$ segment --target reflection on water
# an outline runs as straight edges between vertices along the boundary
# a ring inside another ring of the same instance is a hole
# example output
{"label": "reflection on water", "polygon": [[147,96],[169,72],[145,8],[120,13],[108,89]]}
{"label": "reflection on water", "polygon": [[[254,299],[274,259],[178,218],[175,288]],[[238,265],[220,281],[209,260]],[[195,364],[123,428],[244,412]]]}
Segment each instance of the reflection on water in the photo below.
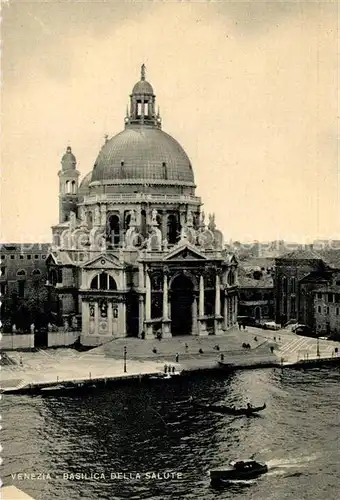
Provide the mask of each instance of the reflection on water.
{"label": "reflection on water", "polygon": [[[171,499],[263,499],[304,498],[314,500],[337,498],[338,489],[337,478],[340,455],[338,438],[340,401],[338,396],[339,370],[316,370],[305,372],[263,370],[238,373],[228,377],[207,375],[168,382],[157,382],[151,386],[138,385],[117,388],[84,396],[46,397],[6,396],[2,406],[4,425],[2,440],[5,458],[3,479],[6,484],[14,484],[39,500],[69,499],[108,500],[128,498],[162,500]],[[247,458],[253,456],[268,463],[269,473],[256,480],[234,482],[222,491],[213,490],[209,485],[208,472],[210,468],[223,465],[233,458]],[[257,418],[235,417],[208,412],[202,408],[192,407],[190,395],[198,402],[223,403],[243,407],[248,399],[255,405],[267,402],[267,409]],[[11,474],[20,472],[50,473],[51,480],[13,480]],[[83,475],[81,481],[71,477],[78,473]],[[119,479],[117,473],[125,473],[125,478]],[[166,472],[176,473],[169,480]],[[159,474],[158,478],[152,478],[151,472]]]}

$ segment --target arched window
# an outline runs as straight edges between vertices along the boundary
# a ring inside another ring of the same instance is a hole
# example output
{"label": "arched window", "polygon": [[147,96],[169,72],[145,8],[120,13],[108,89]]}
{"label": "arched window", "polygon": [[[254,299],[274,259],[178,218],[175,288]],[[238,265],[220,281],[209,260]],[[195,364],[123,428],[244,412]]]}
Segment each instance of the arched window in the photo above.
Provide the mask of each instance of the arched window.
{"label": "arched window", "polygon": [[118,246],[120,242],[120,223],[119,216],[117,215],[112,215],[108,218],[107,231],[107,239],[111,244],[113,246]]}
{"label": "arched window", "polygon": [[65,186],[65,190],[67,194],[69,194],[71,190],[71,188],[70,181],[66,181]]}
{"label": "arched window", "polygon": [[162,165],[163,175],[163,179],[166,180],[168,179],[167,165],[166,162],[163,162]]}
{"label": "arched window", "polygon": [[125,213],[125,229],[127,230],[130,226],[131,215],[129,211]]}
{"label": "arched window", "polygon": [[291,279],[291,293],[294,294],[296,293],[296,279],[297,278],[293,277]]}
{"label": "arched window", "polygon": [[170,244],[174,244],[177,242],[179,230],[178,218],[177,218],[176,214],[170,214],[168,217],[167,231],[167,235],[168,243]]}
{"label": "arched window", "polygon": [[23,270],[18,270],[17,272],[17,276],[21,277],[25,277],[26,275],[26,271],[22,269]]}
{"label": "arched window", "polygon": [[41,275],[41,271],[38,269],[34,269],[32,272],[32,276],[39,276]]}
{"label": "arched window", "polygon": [[75,194],[76,192],[76,182],[74,181],[72,181],[71,186],[71,190],[72,194]]}
{"label": "arched window", "polygon": [[147,228],[146,219],[146,212],[147,211],[143,210],[141,212],[141,227],[140,225],[141,231],[141,235],[144,237],[146,237],[146,226]]}
{"label": "arched window", "polygon": [[113,277],[108,274],[104,272],[97,275],[92,279],[90,287],[93,290],[117,290],[117,286],[115,281]]}
{"label": "arched window", "polygon": [[49,273],[49,280],[48,280],[51,284],[51,285],[55,286],[56,285],[58,280],[58,276],[56,270],[52,269]]}

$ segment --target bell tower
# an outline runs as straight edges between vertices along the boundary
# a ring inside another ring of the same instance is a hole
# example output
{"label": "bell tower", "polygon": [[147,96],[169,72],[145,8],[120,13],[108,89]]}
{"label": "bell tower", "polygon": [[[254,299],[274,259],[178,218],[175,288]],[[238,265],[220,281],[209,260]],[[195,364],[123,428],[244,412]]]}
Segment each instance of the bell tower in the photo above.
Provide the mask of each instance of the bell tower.
{"label": "bell tower", "polygon": [[78,191],[79,171],[76,170],[76,158],[72,152],[71,147],[67,147],[66,151],[61,160],[62,169],[58,172],[59,180],[59,222],[61,223],[69,220],[70,214],[71,211],[77,213]]}

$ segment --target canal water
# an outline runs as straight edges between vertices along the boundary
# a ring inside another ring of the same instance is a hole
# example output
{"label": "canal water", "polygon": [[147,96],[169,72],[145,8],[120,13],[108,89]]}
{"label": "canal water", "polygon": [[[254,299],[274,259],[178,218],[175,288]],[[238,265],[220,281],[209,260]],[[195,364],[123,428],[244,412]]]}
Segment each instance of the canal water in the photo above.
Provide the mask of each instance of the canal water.
{"label": "canal water", "polygon": [[[314,500],[339,498],[340,426],[339,369],[316,369],[305,371],[262,370],[242,372],[229,376],[206,374],[185,379],[157,382],[152,387],[141,384],[110,389],[99,393],[80,396],[48,397],[4,396],[1,404],[3,457],[2,478],[4,484],[13,484],[31,495],[37,500],[116,500],[120,499],[181,500],[245,499],[266,500],[303,499]],[[269,473],[253,481],[232,483],[222,491],[213,490],[209,485],[208,472],[210,468],[222,465],[235,458],[246,458],[252,455],[269,463]],[[192,407],[190,395],[199,403],[211,402],[239,406],[251,401],[255,406],[267,402],[267,409],[257,418],[235,417],[206,412]],[[20,479],[19,473],[41,474],[40,478]]]}

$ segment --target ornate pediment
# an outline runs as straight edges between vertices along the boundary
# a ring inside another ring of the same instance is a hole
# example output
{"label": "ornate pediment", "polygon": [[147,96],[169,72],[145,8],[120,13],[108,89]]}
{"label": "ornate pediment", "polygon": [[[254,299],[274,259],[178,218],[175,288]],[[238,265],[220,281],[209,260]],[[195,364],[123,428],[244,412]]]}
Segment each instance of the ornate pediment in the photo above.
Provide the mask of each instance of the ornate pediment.
{"label": "ornate pediment", "polygon": [[82,268],[86,270],[96,270],[94,269],[102,270],[116,268],[120,268],[122,267],[121,263],[118,258],[112,255],[109,256],[105,255],[100,255],[83,264]]}
{"label": "ornate pediment", "polygon": [[168,261],[197,260],[207,260],[205,256],[199,251],[194,247],[189,244],[185,244],[187,245],[177,247],[170,252],[164,259],[164,260]]}

